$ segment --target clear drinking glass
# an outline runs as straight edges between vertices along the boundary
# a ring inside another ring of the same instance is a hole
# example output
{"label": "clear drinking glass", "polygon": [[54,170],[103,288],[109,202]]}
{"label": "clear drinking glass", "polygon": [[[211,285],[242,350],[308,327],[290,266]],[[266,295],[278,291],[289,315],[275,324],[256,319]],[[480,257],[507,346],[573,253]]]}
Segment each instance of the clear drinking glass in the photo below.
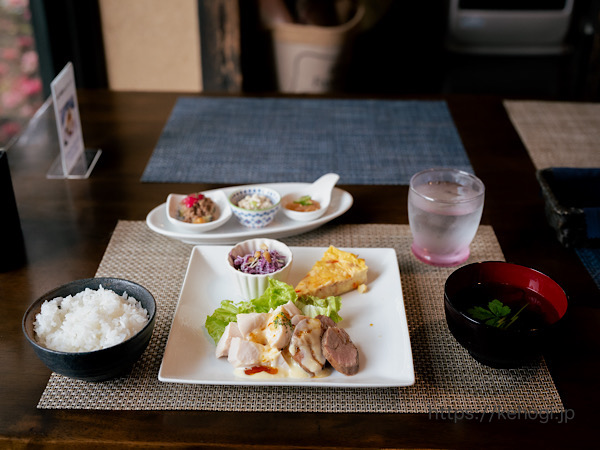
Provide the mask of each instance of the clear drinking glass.
{"label": "clear drinking glass", "polygon": [[417,258],[426,263],[438,266],[454,266],[466,262],[470,253],[469,246],[477,231],[483,211],[485,189],[481,180],[474,175],[456,169],[444,168],[434,168],[417,173],[411,178],[408,199],[408,210],[410,227],[413,236],[412,251]]}

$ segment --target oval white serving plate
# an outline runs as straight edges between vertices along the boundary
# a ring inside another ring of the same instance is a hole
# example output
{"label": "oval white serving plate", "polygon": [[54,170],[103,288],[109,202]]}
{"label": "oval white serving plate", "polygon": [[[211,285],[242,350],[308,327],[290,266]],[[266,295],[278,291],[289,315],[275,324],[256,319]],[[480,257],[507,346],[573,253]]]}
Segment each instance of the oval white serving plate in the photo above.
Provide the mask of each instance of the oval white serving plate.
{"label": "oval white serving plate", "polygon": [[[275,239],[296,235],[312,230],[332,220],[346,212],[353,205],[353,197],[347,192],[338,188],[334,188],[330,204],[323,216],[313,221],[301,222],[290,219],[279,211],[273,221],[268,226],[258,229],[250,229],[241,225],[238,221],[230,220],[219,228],[199,234],[180,232],[167,220],[166,211],[166,203],[161,204],[148,213],[146,223],[150,229],[160,234],[191,244],[234,244],[242,240],[258,237],[267,237]],[[289,193],[300,191],[311,183],[268,183],[263,185],[276,190],[283,196]],[[226,196],[246,186],[234,186],[216,190],[222,190]],[[212,190],[203,191],[206,195],[210,195]]]}

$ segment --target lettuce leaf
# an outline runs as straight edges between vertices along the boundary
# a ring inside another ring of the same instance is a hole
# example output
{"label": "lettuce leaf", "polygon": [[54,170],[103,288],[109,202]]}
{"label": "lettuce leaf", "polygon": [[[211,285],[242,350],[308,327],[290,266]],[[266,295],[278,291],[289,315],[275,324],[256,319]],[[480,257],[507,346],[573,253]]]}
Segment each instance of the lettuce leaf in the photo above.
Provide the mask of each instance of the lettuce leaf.
{"label": "lettuce leaf", "polygon": [[231,322],[237,322],[237,314],[241,314],[254,312],[259,313],[266,313],[291,301],[301,310],[304,315],[311,317],[321,314],[326,315],[336,322],[343,320],[338,314],[341,304],[341,297],[330,296],[324,299],[309,296],[305,296],[299,299],[293,287],[286,283],[270,278],[268,287],[262,295],[252,300],[236,303],[230,300],[222,300],[220,306],[211,315],[206,317],[205,327],[216,345],[220,339],[227,325]]}
{"label": "lettuce leaf", "polygon": [[248,301],[256,308],[252,312],[269,312],[269,311],[287,303],[290,301],[295,302],[297,295],[293,287],[286,283],[270,278],[269,279],[269,285],[263,294],[255,299]]}
{"label": "lettuce leaf", "polygon": [[207,316],[205,323],[205,327],[208,333],[216,343],[218,342],[229,322],[236,321],[236,316],[239,312],[239,308],[234,305],[232,301],[228,300],[223,300],[220,307],[215,310],[211,316]]}
{"label": "lettuce leaf", "polygon": [[293,287],[282,282],[273,279],[269,279],[269,286],[262,295],[252,300],[236,303],[230,300],[225,300],[221,301],[221,305],[211,315],[206,317],[205,327],[216,344],[221,337],[227,325],[231,322],[237,322],[237,314],[241,314],[254,312],[261,313],[265,313],[282,305],[291,300],[294,301],[297,297]]}
{"label": "lettuce leaf", "polygon": [[304,315],[311,317],[315,317],[318,315],[324,315],[329,317],[336,323],[340,322],[342,319],[337,313],[341,307],[341,297],[337,296],[330,296],[326,298],[321,298],[310,296],[304,296],[295,301],[296,306],[301,310]]}

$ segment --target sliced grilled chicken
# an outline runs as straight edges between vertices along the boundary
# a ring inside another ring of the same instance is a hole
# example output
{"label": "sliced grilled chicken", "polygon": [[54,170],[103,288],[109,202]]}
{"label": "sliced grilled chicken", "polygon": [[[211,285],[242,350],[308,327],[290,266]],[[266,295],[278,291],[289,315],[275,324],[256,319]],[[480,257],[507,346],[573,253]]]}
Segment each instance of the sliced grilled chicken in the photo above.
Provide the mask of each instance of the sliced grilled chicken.
{"label": "sliced grilled chicken", "polygon": [[293,328],[290,317],[287,312],[283,307],[278,307],[272,313],[265,329],[265,335],[267,343],[272,347],[280,350],[289,345],[293,332]]}
{"label": "sliced grilled chicken", "polygon": [[262,344],[267,344],[265,334],[265,330],[270,317],[270,313],[249,313],[245,314],[239,314],[236,316],[239,330],[244,339],[253,341]]}
{"label": "sliced grilled chicken", "polygon": [[326,360],[322,353],[321,346],[322,326],[320,320],[313,318],[307,318],[300,321],[296,326],[290,343],[289,350],[293,358],[300,366],[305,371],[313,376],[318,374],[322,370]]}
{"label": "sliced grilled chicken", "polygon": [[290,318],[293,318],[294,316],[302,314],[301,310],[291,301],[282,306],[282,309],[285,310]]}
{"label": "sliced grilled chicken", "polygon": [[235,367],[250,367],[259,365],[261,361],[261,356],[263,353],[263,346],[254,342],[248,341],[241,338],[234,337],[231,340],[228,356],[228,361]]}
{"label": "sliced grilled chicken", "polygon": [[232,338],[237,337],[241,339],[242,335],[239,330],[237,322],[230,322],[226,327],[224,332],[216,347],[216,357],[218,358],[223,357],[228,355],[229,350]]}

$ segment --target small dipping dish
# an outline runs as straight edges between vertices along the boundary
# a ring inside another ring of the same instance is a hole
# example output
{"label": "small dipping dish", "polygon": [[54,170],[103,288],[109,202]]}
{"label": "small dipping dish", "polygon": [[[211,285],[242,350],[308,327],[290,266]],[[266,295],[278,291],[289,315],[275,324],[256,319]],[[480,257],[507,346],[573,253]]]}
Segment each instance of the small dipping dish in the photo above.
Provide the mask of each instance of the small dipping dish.
{"label": "small dipping dish", "polygon": [[[288,246],[281,242],[276,240],[263,238],[257,238],[241,242],[234,246],[227,255],[228,269],[231,274],[235,279],[241,295],[243,296],[244,300],[250,300],[259,297],[267,289],[269,277],[281,281],[286,282],[291,268],[293,256],[291,251]],[[266,274],[255,274],[243,272],[234,267],[234,261],[238,256],[243,257],[250,254],[254,255],[256,251],[275,251],[285,258],[285,265],[277,271]]]}
{"label": "small dipping dish", "polygon": [[[328,208],[331,200],[332,190],[339,179],[339,175],[334,173],[329,173],[322,176],[302,191],[290,193],[286,195],[282,198],[282,210],[287,217],[293,220],[300,221],[310,221],[315,220],[322,216]],[[320,208],[312,211],[298,211],[286,208],[288,204],[301,201],[308,197],[310,201],[319,202]]]}
{"label": "small dipping dish", "polygon": [[204,223],[191,223],[185,222],[179,219],[179,208],[182,200],[189,195],[177,194],[170,194],[167,199],[166,208],[166,212],[168,220],[178,231],[189,233],[201,233],[215,229],[223,225],[230,219],[232,212],[225,195],[221,190],[208,193],[201,193],[212,200],[217,206],[218,210],[216,219],[212,221]]}

